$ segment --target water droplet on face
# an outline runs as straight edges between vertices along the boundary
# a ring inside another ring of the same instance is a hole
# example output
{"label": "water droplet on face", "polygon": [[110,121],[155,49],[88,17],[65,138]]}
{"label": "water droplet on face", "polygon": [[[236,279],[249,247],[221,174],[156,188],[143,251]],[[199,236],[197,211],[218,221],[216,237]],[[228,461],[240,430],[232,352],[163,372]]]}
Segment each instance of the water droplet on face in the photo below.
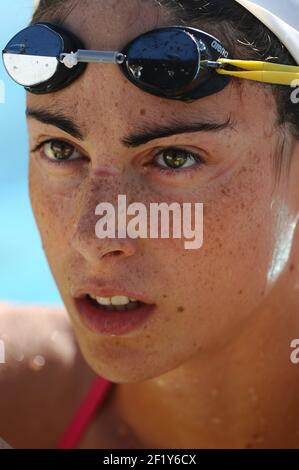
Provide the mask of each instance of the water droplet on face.
{"label": "water droplet on face", "polygon": [[253,441],[253,446],[257,445],[255,444],[260,444],[264,442],[265,438],[261,434],[257,433],[254,433],[252,436],[252,438],[254,442]]}
{"label": "water droplet on face", "polygon": [[215,418],[212,418],[212,424],[216,425],[220,425],[221,423],[221,419],[217,417],[213,417]]}
{"label": "water droplet on face", "polygon": [[249,387],[249,392],[250,398],[253,404],[256,404],[258,401],[258,397],[256,391],[257,390],[253,387],[251,387],[250,389]]}
{"label": "water droplet on face", "polygon": [[166,384],[165,379],[157,379],[156,383],[157,381],[157,383],[160,387],[164,387]]}
{"label": "water droplet on face", "polygon": [[30,368],[35,371],[39,371],[44,367],[46,362],[44,357],[40,355],[38,355],[33,358],[33,359],[30,360],[29,365]]}
{"label": "water droplet on face", "polygon": [[21,351],[20,351],[16,353],[14,357],[17,362],[22,362],[24,360],[24,356],[25,357],[23,352]]}
{"label": "water droplet on face", "polygon": [[54,342],[57,340],[58,336],[58,331],[55,330],[51,335],[50,338],[51,341]]}

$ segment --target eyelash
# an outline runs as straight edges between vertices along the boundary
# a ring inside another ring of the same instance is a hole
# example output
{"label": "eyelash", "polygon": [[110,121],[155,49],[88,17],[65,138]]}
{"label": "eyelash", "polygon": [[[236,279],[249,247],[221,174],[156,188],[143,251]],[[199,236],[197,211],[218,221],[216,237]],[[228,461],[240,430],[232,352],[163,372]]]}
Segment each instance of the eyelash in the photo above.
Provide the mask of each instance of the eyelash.
{"label": "eyelash", "polygon": [[[50,139],[43,141],[36,145],[30,152],[34,153],[40,150],[47,144],[55,142],[59,142],[60,143],[69,145],[69,146],[74,148],[75,151],[76,147],[76,146],[65,140],[59,139]],[[48,157],[44,154],[42,154],[42,158],[43,158],[48,162],[51,164],[58,165],[65,165],[69,164],[70,161],[75,161],[79,159],[60,159],[62,160],[56,159],[52,159]],[[82,158],[87,158],[83,156],[82,154]]]}
{"label": "eyelash", "polygon": [[[159,150],[154,156],[152,160],[148,163],[143,166],[148,167],[154,167],[158,171],[163,174],[174,174],[187,173],[191,172],[196,171],[206,163],[205,159],[201,155],[179,147],[168,147]],[[179,152],[183,155],[191,157],[194,161],[195,164],[193,166],[185,168],[179,168],[163,167],[158,164],[155,160],[160,156],[167,153],[165,152]],[[34,153],[42,149],[45,145],[50,143],[55,142],[63,143],[68,145],[76,150],[76,146],[70,143],[65,140],[59,139],[49,139],[40,143],[31,151]],[[72,161],[80,160],[79,158],[75,159],[52,159],[44,155],[41,156],[50,163],[57,165],[65,165]]]}

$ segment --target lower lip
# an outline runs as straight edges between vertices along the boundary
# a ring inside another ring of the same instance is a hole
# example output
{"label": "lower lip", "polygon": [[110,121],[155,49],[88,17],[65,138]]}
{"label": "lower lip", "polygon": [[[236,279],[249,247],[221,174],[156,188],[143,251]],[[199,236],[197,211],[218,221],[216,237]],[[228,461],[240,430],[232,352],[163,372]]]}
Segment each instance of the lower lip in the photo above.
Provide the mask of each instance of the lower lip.
{"label": "lower lip", "polygon": [[81,320],[85,327],[87,327],[92,332],[103,335],[123,335],[129,333],[142,327],[153,314],[155,309],[155,305],[146,305],[137,309],[125,311],[109,311],[99,308],[94,305],[86,298],[82,298],[80,299],[75,299],[75,304]]}

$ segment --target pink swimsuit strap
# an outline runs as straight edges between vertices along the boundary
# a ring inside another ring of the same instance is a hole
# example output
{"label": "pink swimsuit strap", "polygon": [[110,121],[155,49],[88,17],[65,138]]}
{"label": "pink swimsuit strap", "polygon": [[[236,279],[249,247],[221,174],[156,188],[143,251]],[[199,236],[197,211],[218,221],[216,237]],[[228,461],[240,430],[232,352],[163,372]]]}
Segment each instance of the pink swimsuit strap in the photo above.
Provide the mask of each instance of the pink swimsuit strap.
{"label": "pink swimsuit strap", "polygon": [[87,394],[81,403],[59,441],[57,445],[57,449],[73,449],[77,447],[90,422],[91,422],[96,412],[100,407],[111,388],[113,383],[103,378],[99,377],[93,383]]}

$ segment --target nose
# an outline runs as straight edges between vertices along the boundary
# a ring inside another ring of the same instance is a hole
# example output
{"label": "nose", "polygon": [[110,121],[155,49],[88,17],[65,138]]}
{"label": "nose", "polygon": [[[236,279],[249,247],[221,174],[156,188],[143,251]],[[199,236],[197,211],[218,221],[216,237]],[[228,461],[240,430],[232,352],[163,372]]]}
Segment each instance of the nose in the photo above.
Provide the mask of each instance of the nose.
{"label": "nose", "polygon": [[[123,238],[117,238],[117,229],[116,232],[116,238],[98,238],[96,234],[96,225],[99,219],[96,213],[97,202],[92,196],[80,206],[79,215],[73,223],[73,232],[70,241],[71,248],[74,250],[83,258],[90,268],[96,271],[103,269],[113,262],[133,256],[136,251],[136,242],[129,237]],[[118,213],[116,205],[114,203],[115,213]],[[115,222],[117,227],[117,215]]]}
{"label": "nose", "polygon": [[79,253],[85,260],[89,266],[95,269],[98,269],[112,260],[133,256],[136,250],[132,239],[126,238],[110,238],[100,239],[96,237],[95,228],[97,220],[96,216],[92,217],[86,215],[79,220],[71,240],[71,247]]}

